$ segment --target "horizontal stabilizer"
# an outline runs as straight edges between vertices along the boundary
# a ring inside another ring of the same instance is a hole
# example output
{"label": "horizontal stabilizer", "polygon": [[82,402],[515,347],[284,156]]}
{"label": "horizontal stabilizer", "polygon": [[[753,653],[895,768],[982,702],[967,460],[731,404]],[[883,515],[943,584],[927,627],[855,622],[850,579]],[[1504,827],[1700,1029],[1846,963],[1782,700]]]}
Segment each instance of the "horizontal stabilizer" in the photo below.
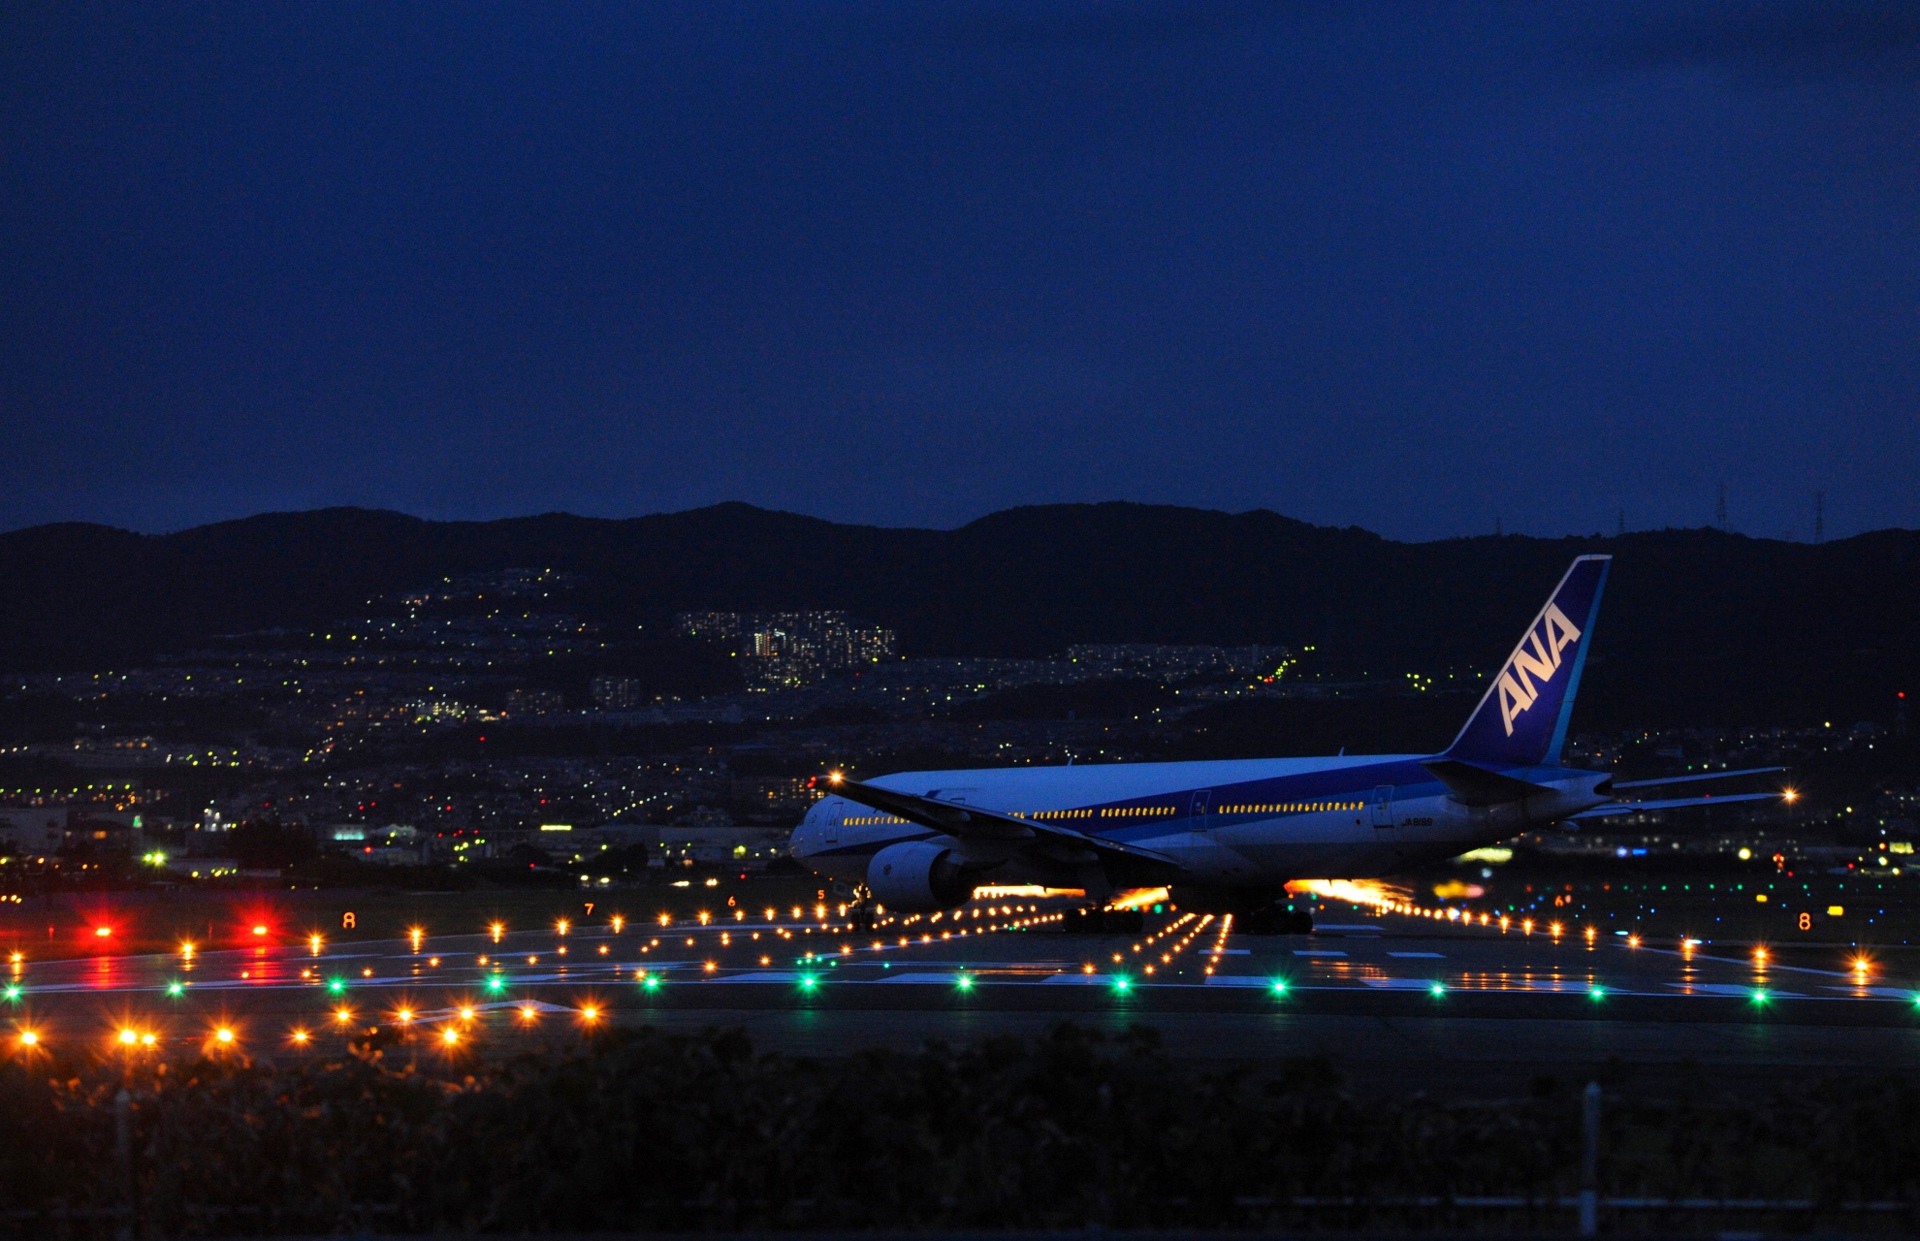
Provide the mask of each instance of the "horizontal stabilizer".
{"label": "horizontal stabilizer", "polygon": [[1739,777],[1778,773],[1788,769],[1782,766],[1759,768],[1675,776],[1615,783],[1610,786],[1615,789],[1650,787],[1728,779]]}
{"label": "horizontal stabilizer", "polygon": [[1470,807],[1481,807],[1517,802],[1538,794],[1555,792],[1552,788],[1505,775],[1456,759],[1438,758],[1423,761],[1421,765],[1445,785],[1455,801]]}
{"label": "horizontal stabilizer", "polygon": [[1776,792],[1763,792],[1700,797],[1611,803],[1571,816],[1571,820],[1580,821],[1643,812],[1698,807],[1765,800],[1783,800],[1783,795]]}

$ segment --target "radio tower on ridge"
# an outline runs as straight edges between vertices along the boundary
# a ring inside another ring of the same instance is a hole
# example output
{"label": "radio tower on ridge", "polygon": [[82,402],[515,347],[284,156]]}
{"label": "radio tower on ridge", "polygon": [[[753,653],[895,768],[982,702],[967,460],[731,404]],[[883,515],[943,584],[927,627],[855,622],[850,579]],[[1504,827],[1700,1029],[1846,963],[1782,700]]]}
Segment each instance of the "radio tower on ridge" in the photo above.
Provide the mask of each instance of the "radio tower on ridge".
{"label": "radio tower on ridge", "polygon": [[1725,532],[1728,527],[1727,498],[1726,484],[1722,482],[1719,488],[1715,519],[1716,527]]}

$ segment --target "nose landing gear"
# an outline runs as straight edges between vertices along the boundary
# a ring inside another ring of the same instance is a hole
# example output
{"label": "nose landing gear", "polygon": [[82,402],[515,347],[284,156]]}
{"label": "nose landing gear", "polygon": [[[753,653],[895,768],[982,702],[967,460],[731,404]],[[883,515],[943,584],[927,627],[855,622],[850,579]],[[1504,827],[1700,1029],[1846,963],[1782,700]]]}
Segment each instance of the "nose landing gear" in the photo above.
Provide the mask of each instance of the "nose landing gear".
{"label": "nose landing gear", "polygon": [[854,889],[854,901],[850,904],[848,913],[854,929],[861,933],[870,932],[873,928],[875,916],[871,892],[862,884]]}

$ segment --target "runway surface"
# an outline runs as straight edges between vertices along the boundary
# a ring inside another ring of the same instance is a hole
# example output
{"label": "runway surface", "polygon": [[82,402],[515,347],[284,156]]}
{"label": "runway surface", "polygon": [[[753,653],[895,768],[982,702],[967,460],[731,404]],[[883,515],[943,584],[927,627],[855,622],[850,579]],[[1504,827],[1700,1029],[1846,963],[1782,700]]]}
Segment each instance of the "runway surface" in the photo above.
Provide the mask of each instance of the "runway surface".
{"label": "runway surface", "polygon": [[1646,944],[1569,929],[1464,926],[1379,911],[1325,912],[1313,936],[1241,936],[1225,917],[1174,914],[1133,935],[1060,934],[1058,909],[1013,899],[955,918],[916,918],[860,934],[804,909],[710,922],[610,924],[343,944],[292,942],[232,950],[14,963],[4,999],[16,1046],[29,1030],[38,1049],[92,1044],[137,1053],[197,1044],[275,1054],[327,1050],[378,1028],[450,1050],[570,1037],[608,1023],[744,1027],[758,1044],[809,1055],[1046,1031],[1065,1018],[1115,1034],[1136,1023],[1156,1029],[1174,1056],[1252,1063],[1324,1055],[1350,1077],[1409,1079],[1611,1071],[1686,1073],[1699,1066],[1762,1077],[1782,1071],[1905,1071],[1920,1063],[1920,991],[1899,962],[1834,949],[1796,951],[1791,961],[1730,946]]}

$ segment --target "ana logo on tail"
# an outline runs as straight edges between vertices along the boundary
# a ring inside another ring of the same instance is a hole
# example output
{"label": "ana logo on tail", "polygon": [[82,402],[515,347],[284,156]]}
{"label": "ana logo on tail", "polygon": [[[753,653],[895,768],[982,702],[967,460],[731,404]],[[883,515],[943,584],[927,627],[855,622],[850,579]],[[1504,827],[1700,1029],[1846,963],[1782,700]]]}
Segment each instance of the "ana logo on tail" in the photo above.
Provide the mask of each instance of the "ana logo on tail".
{"label": "ana logo on tail", "polygon": [[1540,692],[1532,678],[1537,677],[1541,685],[1550,682],[1562,665],[1562,652],[1580,639],[1581,633],[1555,603],[1548,602],[1539,627],[1530,630],[1500,676],[1496,686],[1501,714],[1507,737],[1513,735],[1515,718],[1534,704]]}

